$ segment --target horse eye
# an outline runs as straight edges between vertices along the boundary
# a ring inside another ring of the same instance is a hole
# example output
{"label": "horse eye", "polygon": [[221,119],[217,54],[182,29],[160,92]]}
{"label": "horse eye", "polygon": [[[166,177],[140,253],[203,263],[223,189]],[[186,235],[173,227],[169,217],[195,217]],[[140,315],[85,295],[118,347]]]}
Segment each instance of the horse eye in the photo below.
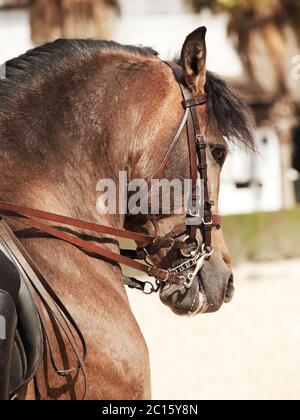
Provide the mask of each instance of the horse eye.
{"label": "horse eye", "polygon": [[224,164],[225,160],[227,155],[226,150],[223,146],[217,145],[219,146],[211,146],[211,152],[213,157],[217,163],[221,166]]}

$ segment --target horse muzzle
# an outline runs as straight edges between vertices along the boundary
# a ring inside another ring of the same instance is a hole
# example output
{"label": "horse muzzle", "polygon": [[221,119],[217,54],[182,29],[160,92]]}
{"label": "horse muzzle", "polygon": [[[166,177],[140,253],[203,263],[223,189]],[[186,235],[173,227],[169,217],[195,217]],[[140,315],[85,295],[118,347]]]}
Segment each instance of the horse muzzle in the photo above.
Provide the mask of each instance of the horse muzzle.
{"label": "horse muzzle", "polygon": [[[218,311],[224,303],[229,303],[232,299],[234,294],[233,275],[231,271],[225,264],[222,259],[213,253],[209,259],[205,260],[201,269],[195,277],[189,287],[183,285],[169,284],[164,284],[160,291],[160,300],[166,305],[175,313],[179,315],[193,315],[199,313],[210,313]],[[186,274],[191,276],[192,271]]]}

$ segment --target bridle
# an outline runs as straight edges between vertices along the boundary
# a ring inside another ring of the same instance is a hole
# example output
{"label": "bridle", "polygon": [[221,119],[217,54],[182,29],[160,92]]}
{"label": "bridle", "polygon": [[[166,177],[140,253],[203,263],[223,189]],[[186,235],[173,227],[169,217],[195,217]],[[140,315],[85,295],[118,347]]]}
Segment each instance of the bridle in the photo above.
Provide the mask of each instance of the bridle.
{"label": "bridle", "polygon": [[[184,114],[178,129],[158,170],[153,175],[152,179],[158,179],[162,177],[174,149],[186,126],[190,164],[190,175],[192,183],[191,198],[192,207],[187,211],[185,224],[178,226],[172,231],[163,237],[143,234],[123,229],[119,229],[48,212],[0,201],[0,238],[5,242],[26,275],[26,282],[35,299],[50,353],[50,359],[55,372],[60,376],[65,377],[81,369],[83,373],[85,386],[83,398],[85,397],[87,381],[85,362],[87,354],[87,348],[84,337],[77,324],[49,284],[46,278],[17,238],[17,233],[13,232],[2,216],[18,221],[24,225],[66,242],[103,259],[128,266],[155,278],[155,285],[148,281],[142,281],[132,277],[124,277],[124,283],[131,288],[142,290],[146,294],[159,291],[166,284],[174,284],[186,289],[190,288],[197,274],[206,260],[212,255],[212,227],[220,228],[221,217],[212,213],[213,204],[209,199],[207,161],[206,150],[208,146],[201,132],[196,107],[207,103],[208,98],[206,94],[194,97],[185,83],[183,73],[180,66],[172,62],[165,63],[172,68],[182,93]],[[54,353],[48,333],[43,308],[55,318],[74,352],[78,365],[69,369],[60,369],[54,359]],[[49,225],[45,221],[105,235],[133,240],[145,244],[142,248],[138,248],[134,250],[125,250],[119,254],[81,238],[77,232],[71,233],[63,229]],[[148,258],[157,253],[160,249],[173,250],[179,250],[184,258],[184,262],[177,266],[170,269],[164,269],[158,266],[148,263]],[[203,183],[204,203],[204,214],[198,211],[192,211],[196,206],[197,197],[196,190],[198,174]],[[202,233],[203,243],[201,244],[196,236],[199,229]],[[81,351],[73,335],[76,334],[81,345]],[[73,331],[69,330],[71,324]]]}
{"label": "bridle", "polygon": [[[74,245],[95,255],[109,260],[116,263],[125,265],[142,272],[156,279],[155,287],[151,282],[143,282],[132,277],[124,277],[124,283],[130,287],[139,289],[148,294],[159,290],[162,284],[166,283],[190,287],[192,276],[193,280],[206,259],[212,255],[212,227],[220,228],[221,220],[219,215],[212,214],[212,203],[209,196],[207,161],[206,150],[208,145],[201,133],[196,107],[204,105],[208,101],[207,94],[194,97],[185,82],[184,75],[180,66],[173,62],[165,62],[173,71],[182,93],[183,99],[182,103],[184,114],[178,129],[158,170],[153,174],[152,179],[158,179],[162,177],[174,149],[186,126],[190,165],[190,176],[192,184],[191,198],[192,208],[197,208],[197,196],[196,191],[198,175],[202,181],[204,198],[204,214],[188,209],[185,224],[176,227],[173,231],[162,237],[139,233],[123,229],[119,229],[35,209],[0,201],[0,214],[12,218],[16,218],[23,224]],[[41,221],[53,222],[97,233],[110,235],[140,242],[146,244],[141,248],[134,250],[125,250],[120,254],[111,251],[80,238],[56,227],[50,226]],[[138,260],[146,260],[161,249],[179,249],[183,257],[188,258],[185,262],[174,268],[166,270],[151,264],[145,264]],[[185,277],[182,273],[195,266],[194,272]],[[203,242],[201,245],[196,235],[199,229],[202,233]],[[190,252],[186,250],[191,248],[191,243],[195,243]]]}

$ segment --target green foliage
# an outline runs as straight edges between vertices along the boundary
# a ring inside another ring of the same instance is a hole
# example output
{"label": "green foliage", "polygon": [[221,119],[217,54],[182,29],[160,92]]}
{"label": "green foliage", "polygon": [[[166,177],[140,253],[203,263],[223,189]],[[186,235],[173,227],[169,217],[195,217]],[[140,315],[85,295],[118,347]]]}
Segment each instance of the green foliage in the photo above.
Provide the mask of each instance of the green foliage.
{"label": "green foliage", "polygon": [[256,213],[243,215],[229,216],[223,218],[223,230],[226,242],[235,262],[246,261],[254,261],[275,260],[279,259],[300,257],[300,207],[294,209],[271,213]]}

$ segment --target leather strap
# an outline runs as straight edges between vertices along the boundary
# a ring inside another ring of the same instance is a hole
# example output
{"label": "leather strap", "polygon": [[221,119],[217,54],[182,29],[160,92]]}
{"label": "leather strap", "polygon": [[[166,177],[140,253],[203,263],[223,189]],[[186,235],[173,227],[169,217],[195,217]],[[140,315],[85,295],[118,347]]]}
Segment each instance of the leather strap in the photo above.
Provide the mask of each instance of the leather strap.
{"label": "leather strap", "polygon": [[[193,208],[196,206],[196,198],[197,176],[197,163],[195,141],[194,127],[192,117],[189,111],[187,121],[187,136],[189,153],[190,171],[190,176],[192,184],[191,199]],[[191,92],[186,85],[184,80],[184,76],[181,67],[177,63],[173,62],[165,62],[172,69],[174,73],[182,93],[185,102],[188,100],[193,100]],[[197,227],[194,225],[188,225],[187,228],[190,237],[195,238],[196,234]],[[189,109],[189,106],[184,108]]]}
{"label": "leather strap", "polygon": [[[195,209],[196,203],[196,195],[197,175],[198,171],[203,184],[204,194],[204,217],[199,224],[192,224],[186,227],[191,238],[196,238],[197,227],[201,229],[204,243],[206,247],[211,248],[211,233],[214,223],[212,219],[211,205],[209,197],[206,152],[207,145],[201,133],[200,125],[195,107],[206,103],[208,99],[206,94],[195,97],[193,97],[185,82],[183,73],[181,68],[177,63],[171,62],[166,62],[166,64],[170,66],[173,71],[181,89],[182,94],[184,98],[182,102],[184,110],[190,110],[187,120],[187,134],[189,150],[190,170],[190,174],[192,182],[192,198],[191,196],[192,205]],[[186,215],[189,217],[194,215]],[[197,157],[198,159],[198,167],[197,164]]]}
{"label": "leather strap", "polygon": [[201,226],[202,233],[203,237],[203,241],[207,247],[211,247],[212,218],[210,198],[209,197],[208,183],[207,162],[207,152],[206,154],[207,145],[204,138],[201,134],[199,123],[195,107],[190,108],[194,126],[196,142],[196,151],[198,158],[198,169],[201,179],[203,183],[204,197],[204,220]]}
{"label": "leather strap", "polygon": [[[131,259],[125,256],[116,253],[94,244],[81,239],[71,234],[37,221],[25,216],[22,213],[18,213],[19,206],[16,206],[9,204],[10,211],[14,214],[9,217],[16,218],[22,224],[46,233],[54,237],[62,240],[94,254],[98,256],[106,258],[119,264],[123,264],[142,272],[159,280],[178,284],[178,279],[168,271],[154,266],[149,266],[137,261]],[[51,214],[51,221],[60,221],[64,219],[64,217]],[[36,214],[34,209],[30,209],[22,207],[23,210],[27,209],[26,214],[32,213]],[[39,212],[44,219],[46,218],[45,212]],[[72,219],[67,218],[69,225],[72,225]],[[0,204],[0,212],[2,208],[2,204]],[[77,225],[78,221],[79,220],[74,219]],[[16,211],[12,211],[14,207]],[[87,221],[83,223],[86,225]]]}
{"label": "leather strap", "polygon": [[[15,236],[10,228],[3,219],[0,219],[0,235],[26,275],[24,277],[31,293],[39,298],[35,300],[40,317],[50,350],[51,359],[56,372],[61,376],[66,376],[81,369],[84,377],[84,391],[82,399],[85,399],[87,384],[87,374],[85,366],[85,362],[87,355],[87,347],[83,335],[75,321],[66,308],[51,288],[40,270],[33,261],[25,249]],[[50,339],[47,330],[43,307],[44,306],[47,312],[51,314],[56,320],[62,329],[78,361],[77,367],[66,370],[57,368],[54,362],[53,352]],[[69,325],[68,321],[74,329],[81,343],[82,350],[79,349]]]}
{"label": "leather strap", "polygon": [[172,142],[169,148],[165,157],[157,171],[154,174],[151,179],[159,179],[162,177],[170,158],[173,151],[179,140],[183,130],[186,124],[189,113],[187,109],[184,114],[178,129]]}
{"label": "leather strap", "polygon": [[52,213],[31,208],[0,201],[0,213],[7,212],[12,212],[12,213],[31,218],[33,217],[49,221],[63,224],[78,228],[87,230],[92,231],[97,233],[106,234],[118,237],[134,240],[140,242],[152,242],[155,238],[155,236],[149,235],[144,234],[116,228],[78,219]]}
{"label": "leather strap", "polygon": [[190,98],[191,99],[186,99],[183,101],[182,102],[184,109],[186,109],[190,107],[193,107],[207,103],[208,99],[207,93],[199,96]]}

